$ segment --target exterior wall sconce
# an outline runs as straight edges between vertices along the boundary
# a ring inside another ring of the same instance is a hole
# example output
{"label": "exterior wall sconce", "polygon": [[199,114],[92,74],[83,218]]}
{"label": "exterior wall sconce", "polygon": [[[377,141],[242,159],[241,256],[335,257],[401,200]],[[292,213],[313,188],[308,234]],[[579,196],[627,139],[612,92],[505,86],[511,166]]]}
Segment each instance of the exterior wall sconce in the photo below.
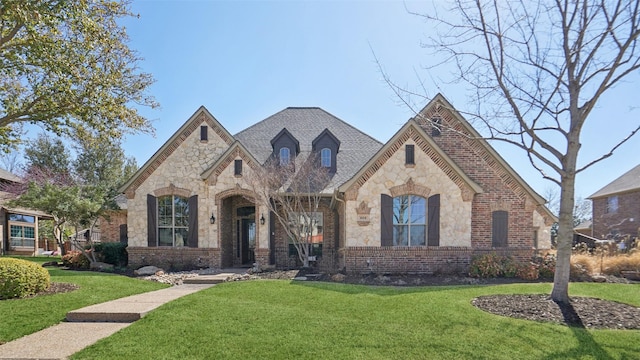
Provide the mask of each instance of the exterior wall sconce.
{"label": "exterior wall sconce", "polygon": [[214,213],[212,213],[212,214],[209,220],[210,220],[210,224],[215,224],[216,219]]}
{"label": "exterior wall sconce", "polygon": [[260,224],[263,225],[265,224],[265,219],[263,214],[261,214],[260,220]]}

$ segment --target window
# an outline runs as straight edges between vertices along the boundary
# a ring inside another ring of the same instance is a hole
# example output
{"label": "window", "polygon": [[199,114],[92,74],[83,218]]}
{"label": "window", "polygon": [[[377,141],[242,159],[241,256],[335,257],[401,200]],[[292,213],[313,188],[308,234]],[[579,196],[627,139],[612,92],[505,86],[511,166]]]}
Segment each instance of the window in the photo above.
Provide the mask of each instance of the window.
{"label": "window", "polygon": [[492,214],[492,247],[508,247],[508,211],[494,211]]}
{"label": "window", "polygon": [[332,164],[331,154],[331,150],[328,148],[323,148],[321,151],[321,166],[324,167],[331,168]]}
{"label": "window", "polygon": [[208,127],[206,126],[201,126],[200,129],[200,133],[201,141],[207,141],[208,139]]}
{"label": "window", "polygon": [[290,158],[290,152],[289,148],[285,147],[281,147],[279,153],[279,162],[281,166],[286,166],[289,164]]}
{"label": "window", "polygon": [[393,198],[393,246],[422,246],[426,245],[426,199],[422,197],[413,195],[406,195]]}
{"label": "window", "polygon": [[241,176],[242,174],[242,166],[243,168],[242,160],[235,160],[234,163],[234,175],[237,176]]}
{"label": "window", "polygon": [[[322,255],[323,235],[323,212],[311,212],[306,214],[298,213],[291,213],[289,216],[289,225],[293,234],[297,233],[301,243],[309,243],[311,247],[310,255],[319,257]],[[289,240],[289,255],[297,255],[297,250],[294,244],[295,239],[291,238]]]}
{"label": "window", "polygon": [[10,247],[26,247],[35,248],[35,217],[21,214],[9,214],[9,243]]}
{"label": "window", "polygon": [[405,164],[408,165],[413,165],[415,164],[414,145],[406,145],[405,148]]}
{"label": "window", "polygon": [[618,196],[611,196],[607,198],[607,205],[604,213],[613,214],[618,212]]}
{"label": "window", "polygon": [[158,197],[158,246],[174,246],[178,247],[185,246],[188,238],[189,224],[189,207],[188,199],[178,196],[166,196]]}
{"label": "window", "polygon": [[432,129],[431,133],[432,137],[440,136],[441,135],[442,123],[442,119],[439,117],[433,117],[435,118],[431,119],[432,125]]}

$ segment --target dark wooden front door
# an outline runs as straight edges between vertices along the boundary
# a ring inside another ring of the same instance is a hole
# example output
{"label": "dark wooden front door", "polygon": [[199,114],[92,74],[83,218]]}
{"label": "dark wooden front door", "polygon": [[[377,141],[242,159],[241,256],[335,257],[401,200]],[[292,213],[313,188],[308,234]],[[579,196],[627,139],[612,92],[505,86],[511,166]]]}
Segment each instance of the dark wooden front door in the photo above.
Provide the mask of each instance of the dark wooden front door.
{"label": "dark wooden front door", "polygon": [[255,260],[254,254],[254,250],[256,245],[256,226],[255,219],[242,219],[241,234],[241,259],[243,265],[248,264],[252,264]]}

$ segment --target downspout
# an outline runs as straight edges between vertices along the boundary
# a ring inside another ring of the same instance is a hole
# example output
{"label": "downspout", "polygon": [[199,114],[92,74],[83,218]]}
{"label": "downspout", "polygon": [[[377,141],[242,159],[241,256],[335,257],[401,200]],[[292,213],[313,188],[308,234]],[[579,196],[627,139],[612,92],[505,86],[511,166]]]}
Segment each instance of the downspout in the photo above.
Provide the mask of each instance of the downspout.
{"label": "downspout", "polygon": [[[339,198],[338,193],[338,189],[336,189],[333,194],[331,206],[335,208],[334,205],[334,200],[343,204],[343,207],[345,211],[345,217],[346,215],[346,204],[345,200]],[[346,267],[346,253],[347,252],[343,251],[343,266]],[[344,224],[345,229],[346,227],[346,220]],[[346,244],[346,235],[345,238],[345,246]],[[339,248],[338,251],[340,250]]]}

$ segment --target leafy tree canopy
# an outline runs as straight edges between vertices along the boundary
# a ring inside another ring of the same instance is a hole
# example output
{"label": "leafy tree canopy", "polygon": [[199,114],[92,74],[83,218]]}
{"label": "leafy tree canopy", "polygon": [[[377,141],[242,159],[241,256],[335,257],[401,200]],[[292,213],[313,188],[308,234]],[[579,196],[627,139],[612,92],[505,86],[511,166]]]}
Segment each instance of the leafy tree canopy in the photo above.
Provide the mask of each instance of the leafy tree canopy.
{"label": "leafy tree canopy", "polygon": [[0,4],[0,149],[6,150],[20,141],[18,135],[20,124],[27,123],[38,124],[48,131],[82,140],[92,137],[118,139],[127,133],[140,132],[154,132],[150,122],[140,114],[133,105],[156,107],[157,103],[146,91],[153,82],[152,75],[140,71],[138,64],[141,59],[127,45],[128,37],[124,27],[118,24],[119,20],[133,15],[129,8],[129,1],[88,0],[72,1],[48,0],[3,0]]}

